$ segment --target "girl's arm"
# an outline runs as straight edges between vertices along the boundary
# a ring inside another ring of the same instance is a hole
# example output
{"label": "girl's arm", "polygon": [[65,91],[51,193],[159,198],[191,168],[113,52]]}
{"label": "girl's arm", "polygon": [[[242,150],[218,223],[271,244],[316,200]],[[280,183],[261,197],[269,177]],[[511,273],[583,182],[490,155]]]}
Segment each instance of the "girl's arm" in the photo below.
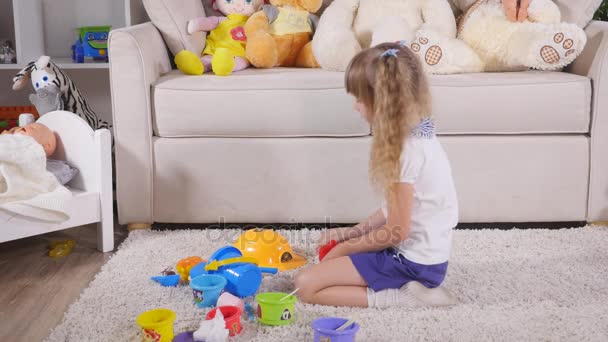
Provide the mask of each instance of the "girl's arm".
{"label": "girl's arm", "polygon": [[339,244],[326,255],[324,260],[360,253],[380,251],[394,246],[407,239],[411,220],[411,213],[413,201],[413,185],[406,183],[400,183],[396,185],[396,193],[393,200],[388,203],[388,221],[383,227],[371,230],[361,236],[347,240]]}
{"label": "girl's arm", "polygon": [[321,246],[328,244],[332,239],[340,243],[347,240],[359,237],[368,233],[369,232],[386,224],[386,219],[381,209],[380,208],[366,219],[354,226],[328,229],[321,233],[321,235],[317,243]]}

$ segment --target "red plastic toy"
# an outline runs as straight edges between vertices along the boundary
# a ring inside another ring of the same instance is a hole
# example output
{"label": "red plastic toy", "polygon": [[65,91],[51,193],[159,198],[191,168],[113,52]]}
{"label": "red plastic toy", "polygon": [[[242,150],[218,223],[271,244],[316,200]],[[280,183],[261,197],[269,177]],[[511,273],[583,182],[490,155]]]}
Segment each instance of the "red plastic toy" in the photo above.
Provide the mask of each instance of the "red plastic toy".
{"label": "red plastic toy", "polygon": [[329,243],[323,246],[319,249],[319,260],[322,261],[325,256],[338,244],[336,240],[331,240]]}

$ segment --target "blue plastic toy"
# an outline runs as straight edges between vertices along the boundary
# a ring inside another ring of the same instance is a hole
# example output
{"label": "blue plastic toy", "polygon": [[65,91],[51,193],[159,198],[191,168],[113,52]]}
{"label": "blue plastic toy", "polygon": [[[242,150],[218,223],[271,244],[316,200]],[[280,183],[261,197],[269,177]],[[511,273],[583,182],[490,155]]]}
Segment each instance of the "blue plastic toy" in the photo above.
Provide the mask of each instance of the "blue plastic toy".
{"label": "blue plastic toy", "polygon": [[162,276],[154,276],[150,278],[154,281],[157,282],[163,286],[168,287],[174,287],[178,285],[179,283],[180,275],[164,275]]}
{"label": "blue plastic toy", "polygon": [[194,267],[190,270],[190,279],[194,279],[203,274],[217,274],[222,276],[227,280],[226,291],[236,296],[243,298],[255,294],[261,285],[262,279],[262,273],[266,273],[277,274],[278,268],[262,268],[253,263],[245,262],[235,262],[219,266],[216,270],[206,270],[210,264],[214,262],[229,261],[229,259],[238,259],[242,258],[242,253],[237,248],[230,246],[226,246],[213,253],[208,262],[199,264]]}
{"label": "blue plastic toy", "polygon": [[206,274],[208,275],[201,275],[195,278],[190,281],[190,287],[192,288],[194,300],[197,305],[202,308],[215,306],[220,295],[227,283],[225,278],[219,275]]}
{"label": "blue plastic toy", "polygon": [[84,63],[86,58],[91,58],[100,61],[108,61],[108,53],[107,42],[111,26],[90,26],[78,28],[79,33],[77,41],[72,46],[72,58],[75,63]]}

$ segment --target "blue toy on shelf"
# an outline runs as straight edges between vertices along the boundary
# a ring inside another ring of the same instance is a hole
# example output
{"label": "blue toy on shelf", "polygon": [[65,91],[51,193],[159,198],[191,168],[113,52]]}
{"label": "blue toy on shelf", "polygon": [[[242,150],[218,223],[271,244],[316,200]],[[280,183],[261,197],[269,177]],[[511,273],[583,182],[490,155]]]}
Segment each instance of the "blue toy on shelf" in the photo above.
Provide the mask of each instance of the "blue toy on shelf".
{"label": "blue toy on shelf", "polygon": [[107,42],[111,26],[89,26],[78,28],[78,38],[72,47],[72,60],[76,63],[84,63],[87,58],[99,61],[108,61],[108,53]]}

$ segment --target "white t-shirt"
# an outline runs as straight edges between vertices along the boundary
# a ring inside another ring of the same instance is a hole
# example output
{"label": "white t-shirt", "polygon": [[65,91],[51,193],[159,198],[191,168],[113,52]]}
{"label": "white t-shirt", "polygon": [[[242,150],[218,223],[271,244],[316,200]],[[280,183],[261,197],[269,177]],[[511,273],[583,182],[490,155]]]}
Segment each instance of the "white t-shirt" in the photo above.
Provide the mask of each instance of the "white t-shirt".
{"label": "white t-shirt", "polygon": [[[412,208],[410,229],[407,239],[395,247],[408,260],[425,265],[433,265],[448,261],[451,251],[452,231],[458,222],[458,203],[450,165],[444,150],[435,136],[427,138],[423,137],[409,136],[406,140],[401,157],[401,169],[400,182],[412,184],[414,189],[414,200]],[[388,218],[386,200],[381,204],[384,215]]]}

